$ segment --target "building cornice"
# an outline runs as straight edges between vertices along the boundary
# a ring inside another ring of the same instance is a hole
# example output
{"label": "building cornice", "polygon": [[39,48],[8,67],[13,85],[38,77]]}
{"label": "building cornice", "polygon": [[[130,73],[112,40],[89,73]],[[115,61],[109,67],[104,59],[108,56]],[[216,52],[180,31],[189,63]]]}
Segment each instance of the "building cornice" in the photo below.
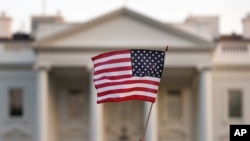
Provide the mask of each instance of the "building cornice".
{"label": "building cornice", "polygon": [[[48,46],[42,46],[44,47],[37,46],[33,47],[33,48],[35,52],[48,51],[74,51],[72,52],[79,51],[111,51],[118,50],[135,49],[148,49],[161,50],[165,50],[165,47],[147,46],[124,46],[120,47],[116,46],[112,47],[96,46],[73,46],[75,47],[69,46],[58,47]],[[170,46],[169,49],[170,52],[210,52],[215,48],[211,46],[196,46],[188,47],[174,46]]]}
{"label": "building cornice", "polygon": [[21,63],[23,64],[17,63],[0,63],[0,70],[6,70],[13,69],[18,70],[16,69],[23,70],[31,70],[32,69],[34,64],[32,63],[27,64]]}
{"label": "building cornice", "polygon": [[243,64],[241,65],[237,64],[239,65],[233,64],[229,64],[221,65],[223,64],[218,65],[214,64],[216,65],[213,65],[213,70],[224,70],[231,71],[236,70],[249,71],[250,69],[250,65],[245,65]]}

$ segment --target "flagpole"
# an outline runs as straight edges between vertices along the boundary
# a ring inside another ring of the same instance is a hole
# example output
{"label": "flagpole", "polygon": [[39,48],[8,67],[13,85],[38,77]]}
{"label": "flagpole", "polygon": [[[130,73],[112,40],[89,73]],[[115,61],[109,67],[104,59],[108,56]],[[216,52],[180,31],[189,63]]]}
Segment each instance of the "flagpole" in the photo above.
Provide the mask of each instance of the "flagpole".
{"label": "flagpole", "polygon": [[[152,109],[154,103],[152,102],[151,104],[149,113],[147,119],[146,123],[143,134],[142,139],[141,137],[140,141],[145,141],[145,136],[148,125],[151,113]],[[166,46],[165,52],[169,51],[168,50],[168,46]]]}

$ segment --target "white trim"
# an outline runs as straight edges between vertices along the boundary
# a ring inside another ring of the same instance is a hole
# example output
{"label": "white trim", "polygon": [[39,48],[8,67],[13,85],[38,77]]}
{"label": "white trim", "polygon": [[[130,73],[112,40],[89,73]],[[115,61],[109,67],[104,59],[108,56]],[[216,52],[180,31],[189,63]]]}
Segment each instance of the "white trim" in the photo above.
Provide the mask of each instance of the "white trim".
{"label": "white trim", "polygon": [[26,128],[22,126],[17,125],[14,125],[7,127],[3,129],[0,133],[3,137],[4,136],[9,133],[13,133],[13,131],[18,130],[28,136],[32,137],[33,135],[33,133],[31,129]]}

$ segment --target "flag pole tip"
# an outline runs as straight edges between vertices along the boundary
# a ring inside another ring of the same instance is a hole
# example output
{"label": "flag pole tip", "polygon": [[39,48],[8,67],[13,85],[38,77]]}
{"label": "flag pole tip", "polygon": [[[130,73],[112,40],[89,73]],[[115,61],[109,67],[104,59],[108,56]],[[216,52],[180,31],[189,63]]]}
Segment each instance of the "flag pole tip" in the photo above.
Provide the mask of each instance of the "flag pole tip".
{"label": "flag pole tip", "polygon": [[168,46],[166,46],[166,51],[165,49],[166,53],[168,50]]}

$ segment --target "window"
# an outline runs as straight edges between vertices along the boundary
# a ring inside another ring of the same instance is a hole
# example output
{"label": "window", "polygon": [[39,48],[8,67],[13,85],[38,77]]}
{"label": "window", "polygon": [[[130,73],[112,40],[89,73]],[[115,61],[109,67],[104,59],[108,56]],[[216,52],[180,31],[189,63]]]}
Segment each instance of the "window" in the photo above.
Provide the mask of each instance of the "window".
{"label": "window", "polygon": [[85,101],[84,96],[81,90],[75,89],[73,89],[69,91],[69,100],[68,98],[69,102],[69,117],[72,119],[79,119],[83,117],[83,113],[84,111],[83,109],[85,105]]}
{"label": "window", "polygon": [[177,118],[177,119],[182,117],[182,107],[181,92],[178,90],[169,90],[167,94],[167,104],[168,116],[171,118]]}
{"label": "window", "polygon": [[242,117],[242,91],[238,90],[229,90],[229,97],[228,95],[229,99],[228,99],[229,101],[229,105],[228,103],[229,108],[229,112],[228,113],[230,118],[238,118]]}
{"label": "window", "polygon": [[9,91],[9,115],[12,117],[22,117],[23,115],[23,90],[20,88],[11,88]]}

